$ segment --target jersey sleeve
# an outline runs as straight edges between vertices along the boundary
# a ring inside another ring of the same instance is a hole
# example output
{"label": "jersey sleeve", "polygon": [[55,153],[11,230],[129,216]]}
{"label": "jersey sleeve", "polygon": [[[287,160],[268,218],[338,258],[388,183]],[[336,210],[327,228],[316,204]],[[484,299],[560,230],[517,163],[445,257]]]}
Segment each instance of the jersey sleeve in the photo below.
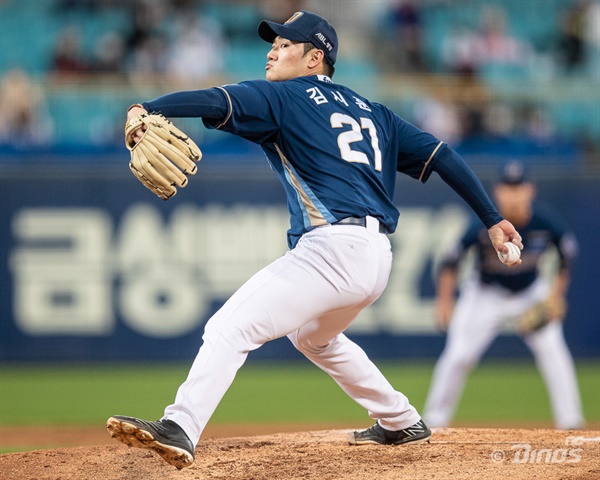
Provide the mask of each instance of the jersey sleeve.
{"label": "jersey sleeve", "polygon": [[423,131],[406,121],[395,115],[396,130],[399,143],[398,148],[397,171],[408,175],[425,183],[431,174],[431,164],[436,154],[444,143],[431,134]]}
{"label": "jersey sleeve", "polygon": [[286,91],[280,85],[263,81],[248,81],[237,84],[227,85],[218,88],[225,97],[228,107],[228,112],[224,118],[218,120],[207,118],[202,119],[206,128],[216,128],[239,136],[258,144],[274,141],[279,131],[280,120],[284,114]]}
{"label": "jersey sleeve", "polygon": [[446,145],[443,145],[439,150],[434,161],[430,163],[431,168],[439,174],[443,181],[462,197],[477,215],[485,226],[489,228],[503,220],[503,218],[497,210],[481,183],[472,170],[458,153]]}
{"label": "jersey sleeve", "polygon": [[228,104],[220,91],[216,88],[205,89],[207,90],[185,91],[171,93],[143,103],[142,106],[149,112],[157,112],[162,114],[167,117],[199,117],[217,119],[225,118],[228,112]]}

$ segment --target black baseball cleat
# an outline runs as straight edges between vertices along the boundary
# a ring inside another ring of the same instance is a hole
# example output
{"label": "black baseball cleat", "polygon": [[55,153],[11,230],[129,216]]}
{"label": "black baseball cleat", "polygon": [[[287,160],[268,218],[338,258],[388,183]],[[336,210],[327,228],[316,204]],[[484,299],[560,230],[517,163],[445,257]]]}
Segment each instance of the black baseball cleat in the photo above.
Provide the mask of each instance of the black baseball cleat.
{"label": "black baseball cleat", "polygon": [[162,457],[165,461],[179,469],[191,466],[194,461],[194,446],[182,428],[174,422],[170,420],[147,421],[132,417],[124,416],[112,416],[107,421],[107,429],[112,438],[130,447],[144,448],[152,450]]}
{"label": "black baseball cleat", "polygon": [[375,444],[390,445],[399,445],[411,443],[414,444],[428,442],[431,435],[431,431],[426,425],[422,419],[420,421],[408,428],[396,431],[387,430],[380,426],[378,422],[371,427],[363,431],[356,431],[349,433],[348,440],[351,445]]}

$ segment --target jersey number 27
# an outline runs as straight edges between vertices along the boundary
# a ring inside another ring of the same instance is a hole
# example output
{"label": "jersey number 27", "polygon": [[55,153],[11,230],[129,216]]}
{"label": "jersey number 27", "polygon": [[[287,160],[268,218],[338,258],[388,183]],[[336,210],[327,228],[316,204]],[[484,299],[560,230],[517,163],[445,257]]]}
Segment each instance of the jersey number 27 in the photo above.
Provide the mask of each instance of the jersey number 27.
{"label": "jersey number 27", "polygon": [[368,130],[371,141],[371,146],[374,152],[374,169],[381,172],[382,166],[382,156],[379,147],[379,141],[374,123],[371,119],[364,117],[360,117],[360,124],[353,118],[347,115],[340,113],[335,113],[330,116],[330,121],[332,128],[341,128],[345,125],[350,125],[351,129],[343,132],[338,135],[337,141],[342,159],[351,162],[370,164],[368,157],[364,152],[351,149],[351,143],[363,141],[364,137],[362,131],[364,129]]}

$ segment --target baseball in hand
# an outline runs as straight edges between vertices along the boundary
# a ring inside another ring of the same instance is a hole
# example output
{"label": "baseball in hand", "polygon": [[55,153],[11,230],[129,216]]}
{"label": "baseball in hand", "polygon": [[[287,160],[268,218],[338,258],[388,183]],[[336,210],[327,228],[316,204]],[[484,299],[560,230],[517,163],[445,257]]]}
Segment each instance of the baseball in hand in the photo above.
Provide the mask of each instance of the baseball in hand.
{"label": "baseball in hand", "polygon": [[514,244],[510,242],[505,242],[504,245],[508,248],[508,252],[505,254],[498,251],[497,253],[499,258],[504,264],[508,265],[512,265],[517,262],[520,258],[521,254],[519,247]]}

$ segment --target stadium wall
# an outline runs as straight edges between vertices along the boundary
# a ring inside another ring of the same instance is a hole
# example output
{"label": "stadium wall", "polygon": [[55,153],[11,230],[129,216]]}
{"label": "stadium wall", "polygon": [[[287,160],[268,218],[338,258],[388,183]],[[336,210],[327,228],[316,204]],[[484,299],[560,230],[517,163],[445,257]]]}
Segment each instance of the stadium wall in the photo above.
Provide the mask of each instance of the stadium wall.
{"label": "stadium wall", "polygon": [[[5,162],[0,172],[0,362],[140,360],[186,360],[196,355],[205,322],[246,279],[286,251],[285,233],[289,225],[282,188],[262,158],[254,162],[204,161],[188,187],[166,203],[154,197],[123,167],[112,162],[76,163],[66,164],[51,158],[36,162]],[[395,199],[402,214],[398,230],[391,238],[396,258],[387,291],[347,331],[375,358],[415,357],[430,358],[440,354],[445,336],[435,331],[433,316],[433,275],[441,253],[459,234],[471,215],[458,197],[435,176],[424,186],[407,177],[399,177]],[[539,198],[555,208],[572,225],[582,248],[574,268],[565,333],[575,357],[600,357],[600,283],[598,279],[600,233],[598,180],[589,176],[545,176],[538,181]],[[508,327],[488,353],[494,357],[521,357],[530,355]],[[289,360],[298,356],[288,340],[273,341],[252,354],[253,358]]]}

